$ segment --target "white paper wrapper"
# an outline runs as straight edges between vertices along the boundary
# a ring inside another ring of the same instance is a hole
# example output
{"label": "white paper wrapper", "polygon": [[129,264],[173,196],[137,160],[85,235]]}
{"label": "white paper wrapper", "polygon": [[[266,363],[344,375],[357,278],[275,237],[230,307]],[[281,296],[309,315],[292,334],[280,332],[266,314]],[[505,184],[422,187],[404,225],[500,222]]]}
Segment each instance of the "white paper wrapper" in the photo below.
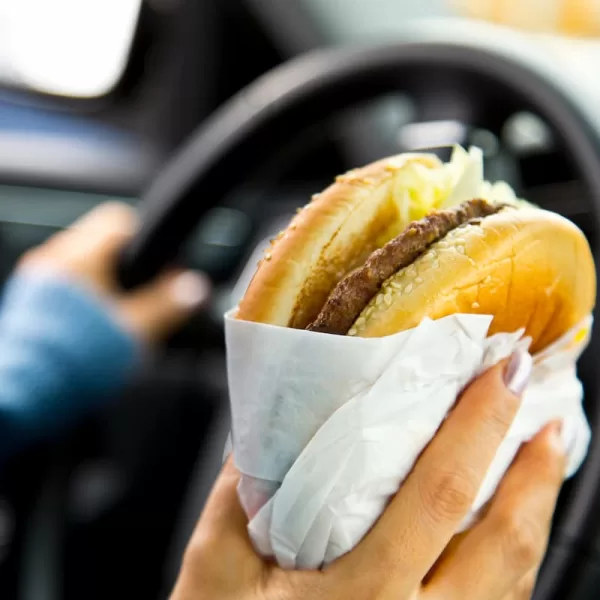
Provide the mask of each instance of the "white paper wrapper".
{"label": "white paper wrapper", "polygon": [[[492,317],[477,315],[456,315],[436,321],[426,320],[414,329],[384,338],[372,339],[327,335],[234,320],[231,312],[226,317],[227,362],[232,414],[232,433],[235,462],[242,473],[239,494],[250,520],[249,532],[260,553],[273,558],[284,568],[318,568],[352,549],[374,523],[448,413],[462,389],[474,376],[511,354],[518,347],[528,348],[529,342],[520,332],[485,337]],[[582,407],[582,387],[576,373],[576,362],[588,342],[592,323],[591,316],[534,359],[534,370],[518,414],[489,471],[464,527],[468,527],[482,506],[489,500],[522,443],[530,439],[550,420],[562,418],[569,457],[567,476],[573,475],[585,457],[591,435]]]}

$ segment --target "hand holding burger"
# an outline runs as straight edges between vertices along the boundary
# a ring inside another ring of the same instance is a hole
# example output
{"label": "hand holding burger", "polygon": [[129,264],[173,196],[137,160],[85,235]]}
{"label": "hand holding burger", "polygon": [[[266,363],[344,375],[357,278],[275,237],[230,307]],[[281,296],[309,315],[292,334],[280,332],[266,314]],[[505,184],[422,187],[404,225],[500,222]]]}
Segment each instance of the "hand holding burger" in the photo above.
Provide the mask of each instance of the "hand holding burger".
{"label": "hand holding burger", "polygon": [[[457,313],[491,315],[489,334],[525,330],[534,354],[546,348],[591,313],[596,297],[596,275],[591,251],[583,233],[568,220],[519,200],[507,185],[484,182],[480,157],[457,148],[449,164],[429,154],[394,156],[341,176],[297,215],[266,252],[236,312],[236,319],[330,335],[378,338],[411,329],[427,318],[434,320]],[[520,451],[479,521],[464,533],[456,535],[517,412],[532,366],[529,354],[518,352],[475,380],[466,389],[378,520],[354,549],[319,570],[285,571],[257,554],[248,535],[248,519],[237,496],[240,474],[230,461],[226,464],[190,543],[172,600],[191,598],[238,599],[272,598],[441,599],[516,599],[530,596],[546,546],[555,504],[565,471],[565,454],[560,422],[551,422]]]}
{"label": "hand holding burger", "polygon": [[462,536],[452,537],[470,506],[493,457],[519,407],[518,392],[527,381],[527,363],[520,362],[518,355],[511,366],[501,364],[487,372],[470,386],[372,530],[351,552],[321,570],[286,571],[260,557],[253,547],[247,531],[248,520],[236,493],[240,474],[229,459],[217,481],[188,546],[171,600],[385,600],[523,600],[530,598],[548,539],[553,510],[563,479],[565,460],[558,423],[549,425],[522,449],[480,522]]}

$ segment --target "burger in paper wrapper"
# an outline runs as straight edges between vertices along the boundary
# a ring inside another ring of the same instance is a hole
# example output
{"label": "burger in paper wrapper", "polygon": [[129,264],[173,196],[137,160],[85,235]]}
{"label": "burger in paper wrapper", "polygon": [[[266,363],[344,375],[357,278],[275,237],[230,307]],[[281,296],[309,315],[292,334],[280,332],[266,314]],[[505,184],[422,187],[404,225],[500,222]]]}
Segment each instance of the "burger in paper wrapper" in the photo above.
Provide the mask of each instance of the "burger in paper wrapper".
{"label": "burger in paper wrapper", "polygon": [[[584,234],[567,219],[518,199],[508,184],[484,181],[481,151],[457,147],[447,164],[430,154],[405,154],[385,159],[345,174],[303,208],[268,249],[238,307],[226,319],[234,456],[243,476],[239,491],[255,542],[261,553],[272,555],[285,567],[316,567],[335,558],[356,544],[384,507],[465,386],[474,376],[524,343],[535,357],[534,373],[519,415],[479,497],[486,502],[521,444],[549,420],[558,417],[569,423],[570,473],[577,469],[587,450],[589,431],[581,406],[582,392],[575,364],[588,341],[596,292],[595,264]],[[391,451],[401,455],[395,460],[384,459]]]}

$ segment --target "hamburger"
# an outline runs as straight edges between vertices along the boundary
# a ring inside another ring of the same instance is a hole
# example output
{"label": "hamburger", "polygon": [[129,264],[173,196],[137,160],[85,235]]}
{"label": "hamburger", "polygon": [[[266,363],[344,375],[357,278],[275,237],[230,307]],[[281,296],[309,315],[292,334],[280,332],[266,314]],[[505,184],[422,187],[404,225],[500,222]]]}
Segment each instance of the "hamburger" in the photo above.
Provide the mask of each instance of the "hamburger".
{"label": "hamburger", "polygon": [[521,200],[505,182],[492,184],[483,178],[483,157],[479,150],[456,147],[448,163],[429,153],[408,153],[389,157],[345,173],[296,214],[286,229],[271,242],[237,309],[237,319],[328,334],[367,337],[384,337],[415,327],[425,318],[436,319],[456,313],[485,314],[493,317],[488,334],[523,330],[531,339],[531,352],[540,351],[581,321],[594,308],[596,295],[596,272],[591,250],[584,234],[570,220]]}

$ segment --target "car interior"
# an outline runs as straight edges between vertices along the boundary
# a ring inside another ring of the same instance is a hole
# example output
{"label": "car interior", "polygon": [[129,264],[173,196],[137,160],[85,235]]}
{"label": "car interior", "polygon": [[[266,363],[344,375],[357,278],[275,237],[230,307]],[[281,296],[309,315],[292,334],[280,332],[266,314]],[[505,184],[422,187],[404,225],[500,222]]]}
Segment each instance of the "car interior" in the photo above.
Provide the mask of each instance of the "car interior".
{"label": "car interior", "polygon": [[[123,261],[122,280],[138,283],[175,257],[209,275],[214,285],[212,303],[146,361],[125,393],[58,440],[44,441],[11,461],[0,474],[0,597],[24,600],[167,597],[177,575],[182,553],[222,461],[229,424],[223,314],[240,299],[265,245],[308,200],[337,174],[386,155],[430,147],[443,155],[453,143],[483,149],[487,178],[506,180],[531,202],[569,217],[585,232],[597,258],[600,196],[600,82],[595,76],[600,40],[573,41],[499,28],[457,14],[444,1],[344,0],[130,0],[108,18],[83,14],[72,1],[48,2],[45,27],[34,27],[18,12],[0,8],[0,56],[0,270],[5,280],[21,255],[105,200],[118,200],[139,207],[144,225]],[[600,575],[600,450],[594,438],[585,466],[563,489],[557,513],[555,532],[535,597],[541,600],[596,598]],[[595,335],[579,366],[591,428],[600,427],[596,353],[600,346]],[[28,55],[27,35],[63,40],[55,53],[40,43]],[[17,23],[26,33],[12,45],[1,24]],[[73,75],[55,65],[73,62]]]}

